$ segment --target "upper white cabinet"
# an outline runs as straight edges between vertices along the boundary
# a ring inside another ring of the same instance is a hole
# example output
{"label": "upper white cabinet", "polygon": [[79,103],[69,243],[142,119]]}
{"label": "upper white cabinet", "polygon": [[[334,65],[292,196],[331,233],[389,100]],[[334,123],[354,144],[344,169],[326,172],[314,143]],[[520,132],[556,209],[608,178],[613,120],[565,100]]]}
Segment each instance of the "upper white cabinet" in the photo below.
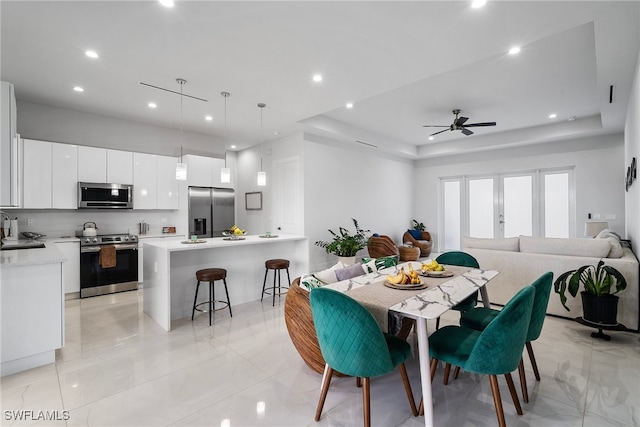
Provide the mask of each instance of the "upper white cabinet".
{"label": "upper white cabinet", "polygon": [[224,188],[233,188],[231,183],[221,184],[221,170],[224,166],[224,159],[213,158],[193,155],[188,155],[184,157],[187,164],[187,181],[189,186],[215,187]]}
{"label": "upper white cabinet", "polygon": [[25,160],[23,168],[23,208],[44,208],[73,209],[77,208],[77,146],[72,145],[25,139],[23,143]]}
{"label": "upper white cabinet", "polygon": [[[78,181],[83,182],[104,183],[108,182],[107,179],[106,167],[107,161],[107,150],[103,148],[80,146],[78,148],[78,162],[77,167]],[[28,159],[25,154],[25,159]]]}
{"label": "upper white cabinet", "polygon": [[78,151],[75,145],[52,143],[52,173],[51,186],[52,208],[63,209],[77,209],[77,184],[78,180],[77,171],[77,157]]}
{"label": "upper white cabinet", "polygon": [[133,176],[134,196],[134,209],[156,209],[157,205],[156,159],[156,155],[140,153],[134,153],[133,158],[134,172]]}
{"label": "upper white cabinet", "polygon": [[52,208],[52,143],[50,142],[25,139],[23,142],[24,158],[23,175],[23,208]]}
{"label": "upper white cabinet", "polygon": [[15,97],[14,86],[10,83],[4,81],[0,83],[0,197],[0,206],[11,207],[19,207],[20,203],[19,192],[19,180],[20,148],[18,143],[17,126],[16,101]]}
{"label": "upper white cabinet", "polygon": [[133,184],[133,153],[131,152],[115,150],[106,150],[106,182],[110,183],[125,184]]}
{"label": "upper white cabinet", "polygon": [[179,184],[176,178],[176,165],[178,162],[177,158],[157,155],[156,158],[156,171],[157,193],[157,209],[179,209],[179,204],[178,194],[179,188]]}

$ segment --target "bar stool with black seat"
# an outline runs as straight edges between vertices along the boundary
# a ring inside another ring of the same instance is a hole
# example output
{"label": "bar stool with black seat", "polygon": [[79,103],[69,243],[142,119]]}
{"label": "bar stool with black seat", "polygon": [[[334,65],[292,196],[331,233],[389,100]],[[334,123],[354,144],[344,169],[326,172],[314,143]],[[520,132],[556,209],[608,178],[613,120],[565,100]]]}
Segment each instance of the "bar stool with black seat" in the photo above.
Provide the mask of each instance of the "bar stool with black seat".
{"label": "bar stool with black seat", "polygon": [[[291,283],[289,272],[289,267],[290,263],[289,260],[283,259],[270,259],[265,262],[265,267],[266,267],[261,298],[261,302],[265,294],[273,296],[272,306],[275,306],[275,296],[278,295],[286,294],[286,292],[282,292],[282,288],[288,290]],[[274,270],[273,286],[269,287],[266,287],[266,283],[269,270]],[[286,270],[287,274],[288,286],[281,286],[281,280],[280,276],[281,270]],[[276,275],[278,280],[277,287],[276,284]],[[271,290],[271,292],[267,291]]]}
{"label": "bar stool with black seat", "polygon": [[[212,312],[224,309],[228,307],[231,318],[232,316],[232,312],[226,280],[227,270],[220,268],[208,268],[199,270],[196,273],[197,283],[192,312],[192,322],[194,319],[195,311],[205,312],[209,312],[209,325],[212,326]],[[205,282],[209,282],[209,300],[200,303],[197,303],[198,292],[201,281]],[[219,280],[223,281],[227,301],[215,300],[214,282]],[[210,306],[208,310],[198,308],[199,306],[206,305]],[[215,308],[216,303],[222,304],[223,307]]]}

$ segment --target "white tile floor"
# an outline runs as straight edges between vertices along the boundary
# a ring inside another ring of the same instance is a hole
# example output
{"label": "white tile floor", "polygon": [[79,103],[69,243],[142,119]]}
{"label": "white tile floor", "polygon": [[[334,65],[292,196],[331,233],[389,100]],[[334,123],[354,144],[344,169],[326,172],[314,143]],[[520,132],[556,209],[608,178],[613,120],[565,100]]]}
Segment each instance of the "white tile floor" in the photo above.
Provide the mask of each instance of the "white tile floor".
{"label": "white tile floor", "polygon": [[[362,426],[361,395],[353,379],[336,379],[332,384],[321,421],[313,421],[321,377],[306,367],[290,342],[282,314],[284,298],[274,309],[267,301],[234,306],[232,319],[226,311],[217,312],[214,326],[210,327],[206,313],[192,322],[187,319],[175,323],[173,332],[167,333],[142,313],[141,293],[128,292],[82,300],[66,301],[66,346],[58,353],[57,363],[1,378],[2,425],[178,426]],[[613,332],[611,342],[592,339],[588,328],[566,320],[547,318],[541,338],[534,345],[543,380],[536,382],[525,357],[531,403],[523,404],[524,416],[516,416],[503,377],[500,381],[508,426],[640,426],[640,342],[638,334]],[[443,371],[440,367],[434,384],[435,420],[436,426],[497,426],[488,378],[464,373],[444,387],[441,382]],[[372,421],[374,426],[423,426],[423,418],[411,416],[399,375],[395,373],[372,381]],[[14,421],[8,411],[47,411],[68,411],[68,421]],[[407,364],[416,399],[420,399],[417,357]],[[458,313],[452,313],[443,319],[443,324],[458,322]]]}

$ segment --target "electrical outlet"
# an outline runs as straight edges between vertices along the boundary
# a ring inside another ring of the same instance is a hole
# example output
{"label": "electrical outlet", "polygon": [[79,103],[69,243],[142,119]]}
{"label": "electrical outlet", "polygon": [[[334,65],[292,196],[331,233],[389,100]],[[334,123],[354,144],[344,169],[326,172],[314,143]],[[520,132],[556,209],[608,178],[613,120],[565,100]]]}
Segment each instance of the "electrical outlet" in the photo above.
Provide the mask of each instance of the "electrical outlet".
{"label": "electrical outlet", "polygon": [[34,219],[30,218],[28,218],[27,221],[27,226],[30,226],[28,227],[34,226],[35,222]]}
{"label": "electrical outlet", "polygon": [[598,212],[597,214],[593,214],[592,217],[593,219],[598,220],[602,217],[601,216]]}
{"label": "electrical outlet", "polygon": [[605,219],[610,220],[616,220],[616,214],[606,214],[605,217]]}

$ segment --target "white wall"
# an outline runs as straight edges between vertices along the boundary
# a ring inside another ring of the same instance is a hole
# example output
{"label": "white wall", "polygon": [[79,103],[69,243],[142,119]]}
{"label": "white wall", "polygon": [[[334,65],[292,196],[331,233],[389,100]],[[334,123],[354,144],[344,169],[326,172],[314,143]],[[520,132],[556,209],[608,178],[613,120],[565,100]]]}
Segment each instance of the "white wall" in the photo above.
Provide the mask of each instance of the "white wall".
{"label": "white wall", "polygon": [[[625,166],[629,166],[635,156],[636,163],[640,162],[640,60],[636,68],[635,78],[631,93],[627,111],[625,130],[625,154],[624,158]],[[625,194],[626,206],[626,228],[627,236],[631,241],[636,254],[640,253],[638,250],[640,245],[640,181],[636,180]],[[640,164],[636,167],[640,170]]]}
{"label": "white wall", "polygon": [[623,178],[626,170],[623,166],[624,156],[623,135],[617,134],[607,136],[553,143],[470,155],[419,161],[416,169],[417,181],[422,192],[428,196],[417,199],[415,214],[429,228],[437,244],[438,230],[437,188],[439,177],[500,173],[528,170],[561,167],[574,167],[576,186],[576,213],[575,236],[582,237],[584,233],[584,223],[587,219],[587,214],[616,214],[616,220],[608,220],[611,229],[624,235],[625,213],[625,200]]}
{"label": "white wall", "polygon": [[314,245],[317,240],[330,240],[331,236],[327,230],[331,229],[335,231],[341,226],[353,232],[352,217],[357,220],[361,228],[388,235],[399,244],[403,233],[410,226],[410,220],[413,216],[415,198],[421,196],[414,191],[415,186],[413,162],[380,155],[374,149],[330,141],[305,134],[303,150],[304,210],[305,233],[310,239],[310,267],[312,271],[324,268],[336,262],[335,256],[326,254],[323,249]]}
{"label": "white wall", "polygon": [[183,152],[212,157],[224,158],[224,140],[220,138],[184,131],[181,139],[179,129],[157,126],[73,110],[30,103],[17,100],[17,128],[22,138],[107,148],[171,156],[176,157],[180,155],[180,144],[182,140]]}

